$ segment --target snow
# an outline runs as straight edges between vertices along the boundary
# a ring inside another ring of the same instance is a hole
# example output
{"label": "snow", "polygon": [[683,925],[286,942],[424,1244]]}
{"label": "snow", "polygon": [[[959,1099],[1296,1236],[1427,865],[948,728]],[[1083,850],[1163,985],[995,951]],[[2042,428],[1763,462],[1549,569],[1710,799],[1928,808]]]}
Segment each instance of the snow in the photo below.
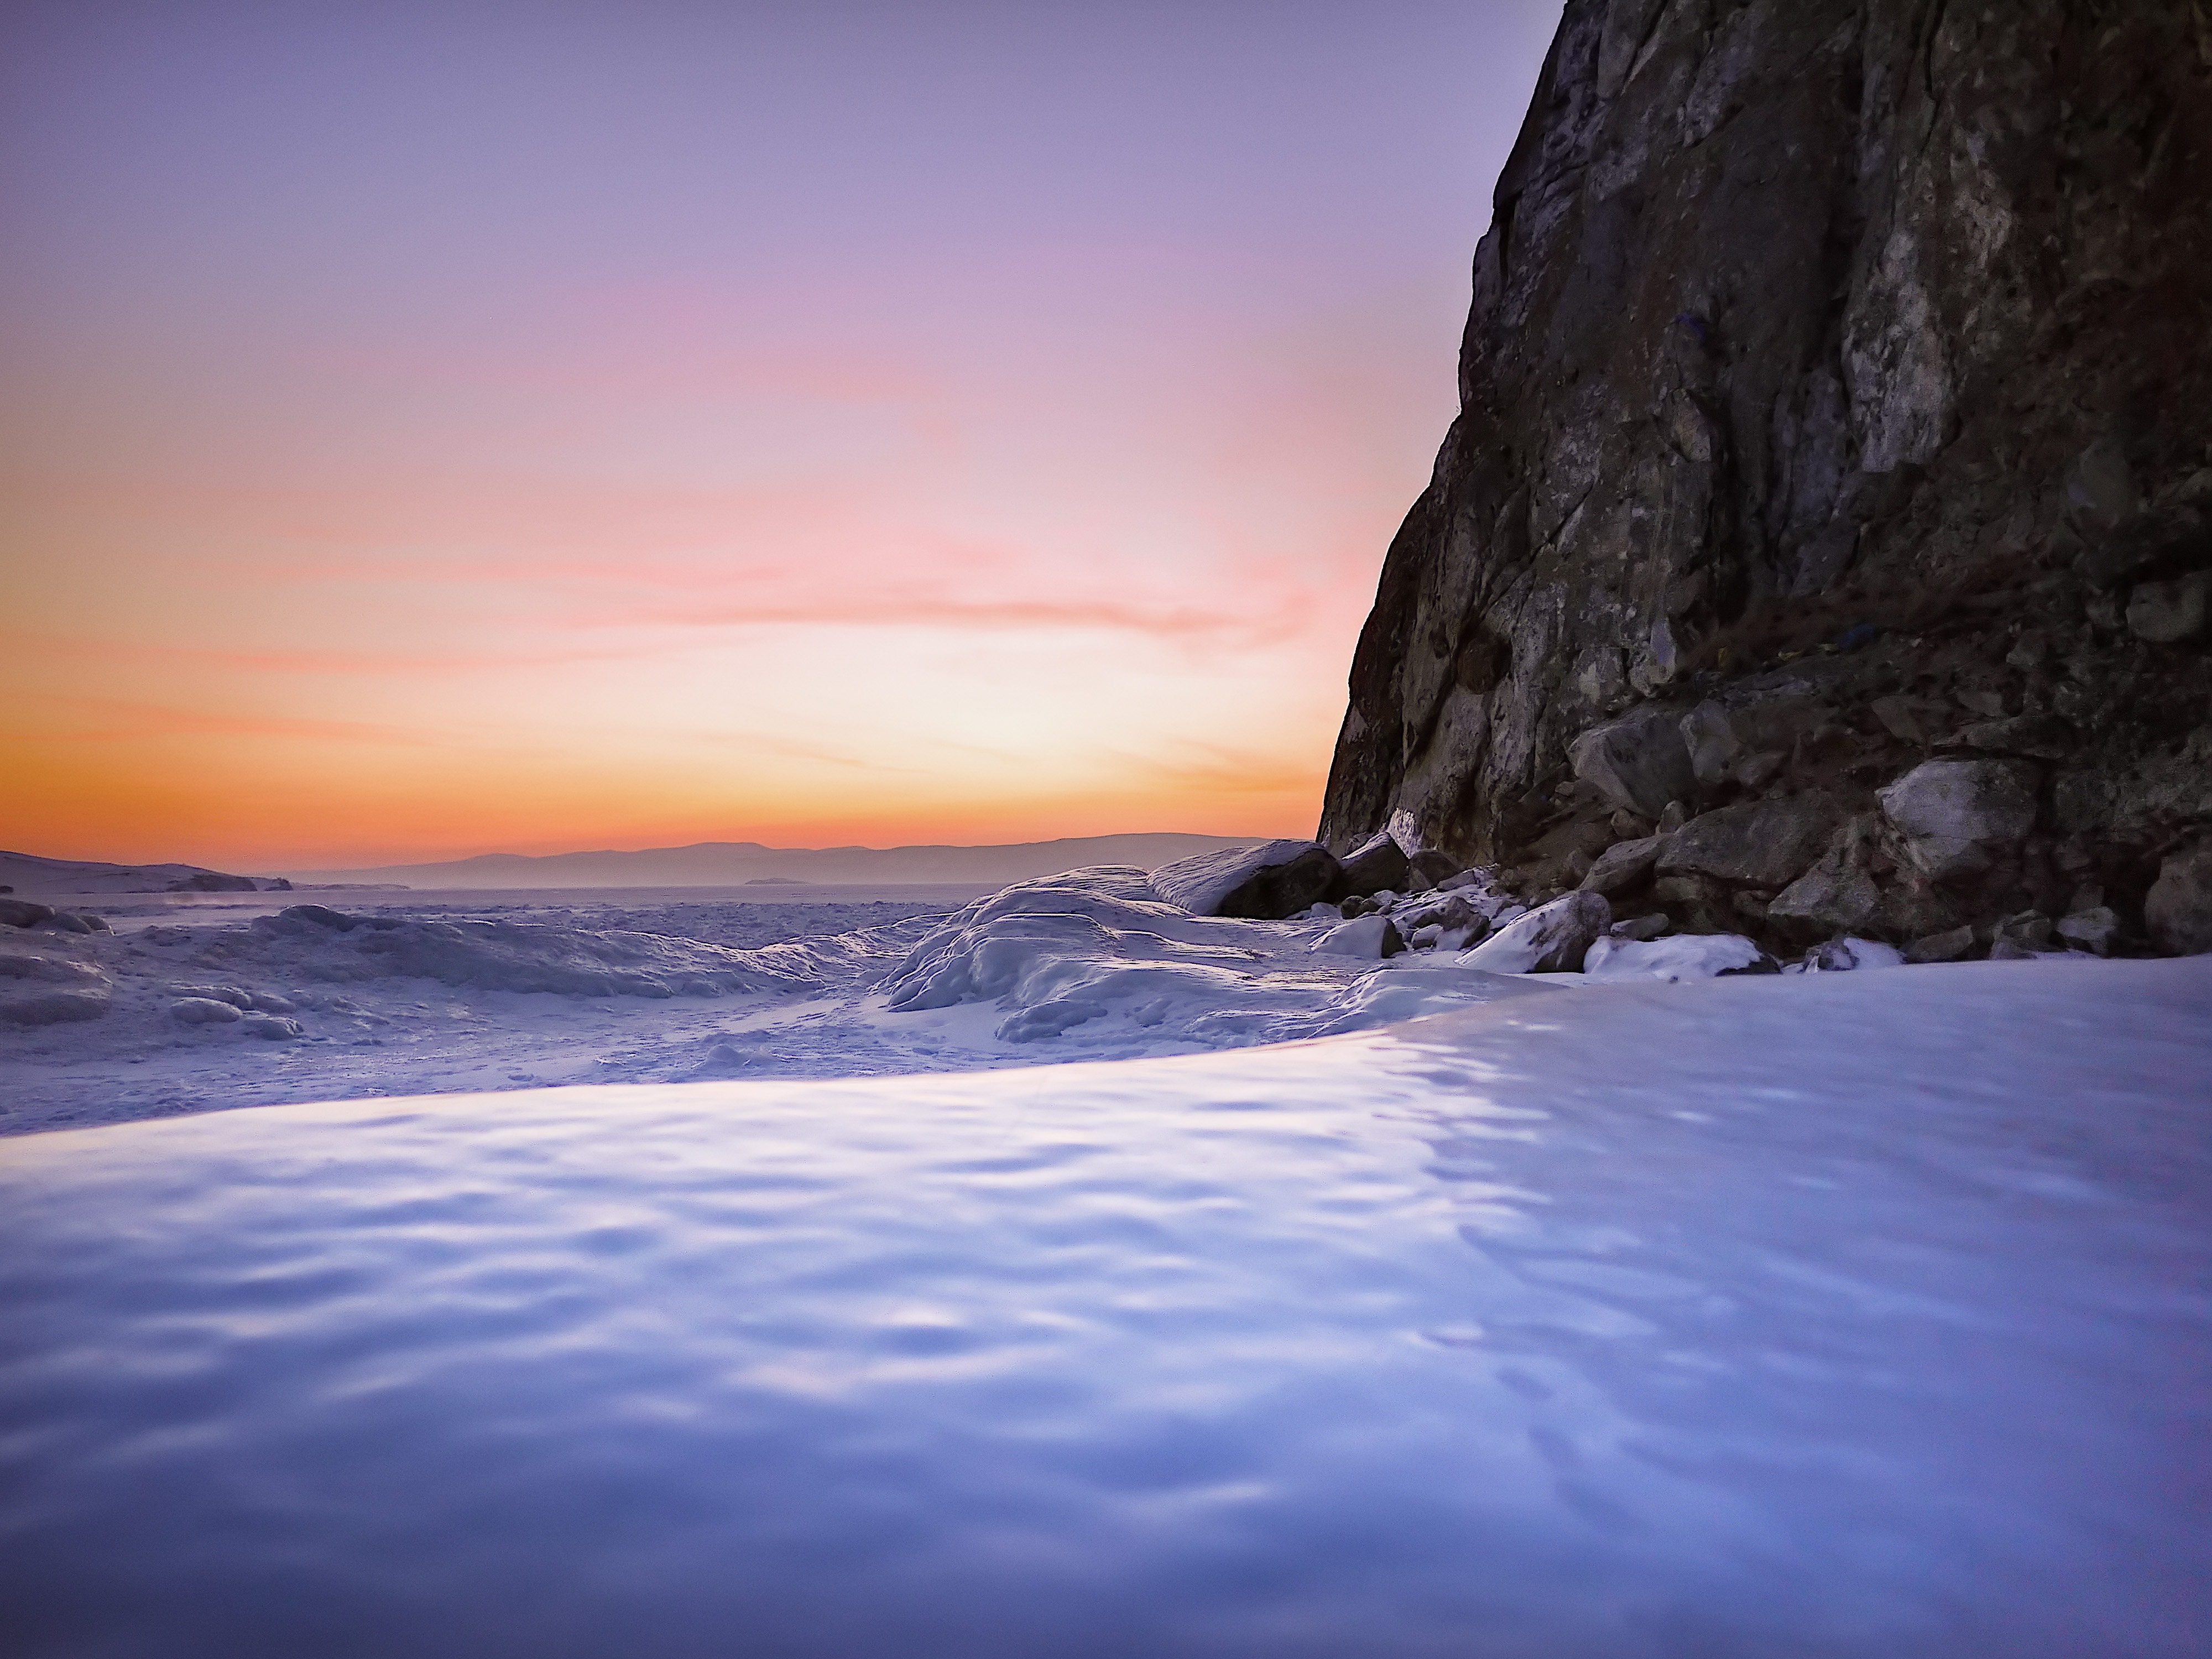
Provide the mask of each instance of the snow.
{"label": "snow", "polygon": [[[1554,988],[1522,979],[1492,1004],[1350,1036],[1121,1064],[887,1078],[591,1087],[275,1107],[14,1138],[0,1144],[0,1589],[13,1654],[640,1655],[1400,1656],[2198,1654],[2212,1619],[2212,961],[2074,960]],[[1005,1019],[1087,994],[1121,1018],[1125,976],[1158,973],[1194,999],[1220,970],[1214,938],[1097,891],[1048,915],[1083,946],[1051,985],[1043,948],[1006,969],[1012,1008],[981,999],[1018,912],[975,913],[916,957],[910,982],[969,1000],[884,1020]],[[1435,956],[1327,980],[1331,1007],[1389,1013],[1471,973]]]}
{"label": "snow", "polygon": [[1586,981],[1599,981],[1653,979],[1673,981],[1710,977],[1743,970],[1760,962],[1765,954],[1754,942],[1739,934],[1677,935],[1644,941],[1620,937],[1601,937],[1590,945],[1582,969]]}

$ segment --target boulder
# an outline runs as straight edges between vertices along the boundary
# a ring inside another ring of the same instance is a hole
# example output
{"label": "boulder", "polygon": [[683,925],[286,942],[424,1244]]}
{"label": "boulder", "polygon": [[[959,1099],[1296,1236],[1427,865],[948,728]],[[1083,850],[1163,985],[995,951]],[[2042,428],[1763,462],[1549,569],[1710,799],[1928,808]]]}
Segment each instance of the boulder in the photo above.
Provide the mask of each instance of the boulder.
{"label": "boulder", "polygon": [[2100,905],[2070,913],[2057,922],[2055,930],[2058,939],[2069,947],[2107,957],[2120,932],[2120,920],[2113,910]]}
{"label": "boulder", "polygon": [[1656,867],[1662,874],[1698,873],[1735,884],[1773,889],[1789,885],[1811,865],[1845,818],[1840,800],[1823,793],[1814,792],[1774,799],[1745,802],[1698,816],[1668,838],[1657,854]]}
{"label": "boulder", "polygon": [[2125,614],[2129,629],[2138,637],[2155,643],[2174,643],[2194,638],[2203,630],[2207,611],[2208,587],[2212,586],[2212,573],[2199,571],[2171,581],[2148,581],[2138,585],[2130,594]]}
{"label": "boulder", "polygon": [[1656,980],[1669,982],[1730,975],[1771,967],[1764,951],[1752,940],[1736,933],[1682,934],[1644,942],[1607,934],[1592,944],[1584,959],[1583,970],[1595,981]]}
{"label": "boulder", "polygon": [[1340,878],[1341,866],[1327,849],[1310,841],[1281,840],[1253,848],[1224,849],[1176,861],[1152,872],[1149,884],[1158,896],[1193,914],[1259,920],[1278,920],[1295,915],[1328,897]]}
{"label": "boulder", "polygon": [[1838,833],[1821,856],[1805,874],[1778,893],[1767,907],[1767,918],[1771,924],[1796,933],[1801,939],[1809,933],[1848,933],[1867,925],[1879,908],[1881,892],[1870,874],[1858,863],[1858,853],[1864,842],[1854,824]]}
{"label": "boulder", "polygon": [[102,991],[88,988],[43,991],[0,999],[0,1022],[27,1026],[40,1026],[95,1019],[107,1012],[110,1005],[108,996]]}
{"label": "boulder", "polygon": [[1906,959],[1902,952],[1886,944],[1853,937],[1843,937],[1818,945],[1808,951],[1802,965],[1807,972],[1834,972],[1903,965]]}
{"label": "boulder", "polygon": [[1729,769],[1745,750],[1725,710],[1719,703],[1709,701],[1695,707],[1680,722],[1680,730],[1690,756],[1693,774],[1699,782],[1716,785],[1727,780]]}
{"label": "boulder", "polygon": [[1612,919],[1609,903],[1596,893],[1577,890],[1507,922],[1483,943],[1459,957],[1462,966],[1507,974],[1579,970],[1589,945],[1609,929]]}
{"label": "boulder", "polygon": [[1682,718],[1680,726],[1697,781],[1711,786],[1737,780],[1748,762],[1783,757],[1800,732],[1820,718],[1818,708],[1804,696],[1787,692],[1738,702],[1707,699]]}
{"label": "boulder", "polygon": [[1462,872],[1463,867],[1460,861],[1440,851],[1425,848],[1410,855],[1407,890],[1417,893],[1431,890]]}
{"label": "boulder", "polygon": [[1371,960],[1382,959],[1401,953],[1407,946],[1390,917],[1370,915],[1342,923],[1331,929],[1310,947],[1312,953],[1355,957]]}
{"label": "boulder", "polygon": [[0,953],[0,979],[27,980],[60,985],[72,988],[105,989],[113,983],[108,975],[96,966],[64,957],[10,951]]}
{"label": "boulder", "polygon": [[2037,817],[2035,769],[2018,762],[1936,760],[1922,763],[1878,793],[1884,813],[1905,836],[1911,862],[1930,879],[1945,879],[1987,869],[1995,849],[2021,842],[2033,827]]}
{"label": "boulder", "polygon": [[1697,781],[1678,714],[1662,708],[1647,708],[1584,731],[1568,748],[1570,765],[1577,779],[1594,787],[1615,806],[1647,818],[1657,818],[1669,802],[1688,798]]}
{"label": "boulder", "polygon": [[256,1012],[242,1015],[237,1022],[242,1033],[262,1039],[280,1041],[297,1039],[303,1036],[303,1028],[297,1020],[269,1013]]}
{"label": "boulder", "polygon": [[1914,939],[1905,949],[1903,954],[1907,963],[1936,963],[1954,962],[1965,957],[1973,950],[1976,941],[1972,927],[1962,927]]}
{"label": "boulder", "polygon": [[211,1000],[223,1003],[242,1012],[254,1008],[253,994],[237,987],[198,985],[178,983],[166,987],[168,995],[186,1000]]}
{"label": "boulder", "polygon": [[1407,856],[1395,842],[1383,835],[1342,861],[1340,878],[1342,892],[1330,896],[1340,897],[1348,895],[1366,897],[1385,890],[1403,890],[1409,866]]}
{"label": "boulder", "polygon": [[94,926],[95,919],[74,912],[58,909],[45,925],[56,931],[82,934],[109,931],[104,921]]}
{"label": "boulder", "polygon": [[1663,914],[1656,913],[1613,923],[1607,932],[1610,937],[1642,941],[1656,939],[1668,933],[1672,926],[1670,920]]}
{"label": "boulder", "polygon": [[167,1011],[169,1017],[177,1023],[191,1025],[236,1024],[244,1018],[239,1008],[228,1002],[204,997],[187,997],[171,1002]]}
{"label": "boulder", "polygon": [[2166,857],[2144,903],[2145,920],[2153,937],[2162,949],[2181,956],[2212,952],[2212,842],[2204,842],[2188,850]]}
{"label": "boulder", "polygon": [[9,898],[0,898],[0,923],[18,927],[29,927],[51,920],[56,913],[52,907],[30,901]]}
{"label": "boulder", "polygon": [[1580,884],[1582,889],[1611,897],[1640,884],[1651,877],[1663,839],[1656,835],[1616,843],[1601,853]]}

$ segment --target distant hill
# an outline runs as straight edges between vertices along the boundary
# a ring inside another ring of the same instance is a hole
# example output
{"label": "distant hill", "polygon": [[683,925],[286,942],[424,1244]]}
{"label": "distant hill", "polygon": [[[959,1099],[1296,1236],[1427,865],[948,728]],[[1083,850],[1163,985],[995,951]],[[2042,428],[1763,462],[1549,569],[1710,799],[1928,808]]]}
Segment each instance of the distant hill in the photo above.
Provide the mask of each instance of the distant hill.
{"label": "distant hill", "polygon": [[17,852],[0,851],[0,884],[21,894],[112,894],[177,890],[246,891],[280,888],[286,884],[279,878],[240,876],[178,862],[137,866],[51,859]]}
{"label": "distant hill", "polygon": [[399,883],[413,888],[485,888],[727,886],[779,880],[814,884],[1000,884],[1093,865],[1133,865],[1149,869],[1201,852],[1256,843],[1267,836],[1233,837],[1163,832],[1075,838],[1000,846],[909,846],[884,849],[854,847],[821,849],[775,848],[754,842],[708,842],[678,848],[588,851],[538,856],[495,853],[447,862],[354,870],[293,871],[286,872],[297,883]]}

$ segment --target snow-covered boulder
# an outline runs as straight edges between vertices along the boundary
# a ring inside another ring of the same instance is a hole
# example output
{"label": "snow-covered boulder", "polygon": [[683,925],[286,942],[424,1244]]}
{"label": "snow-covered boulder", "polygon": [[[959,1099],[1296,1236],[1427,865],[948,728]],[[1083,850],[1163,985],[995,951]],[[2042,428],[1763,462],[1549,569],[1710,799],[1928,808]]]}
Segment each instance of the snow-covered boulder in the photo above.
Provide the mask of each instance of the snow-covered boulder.
{"label": "snow-covered boulder", "polygon": [[1381,959],[1396,955],[1406,950],[1406,943],[1390,916],[1372,914],[1344,922],[1330,929],[1310,948],[1315,953]]}
{"label": "snow-covered boulder", "polygon": [[206,1025],[239,1023],[243,1018],[240,1011],[230,1002],[210,997],[185,997],[172,1002],[167,1008],[168,1016],[179,1024],[189,1025]]}
{"label": "snow-covered boulder", "polygon": [[104,990],[83,989],[44,989],[11,995],[0,995],[0,1023],[27,1026],[41,1026],[97,1019],[108,1012],[111,1000]]}
{"label": "snow-covered boulder", "polygon": [[1846,936],[1815,946],[1808,951],[1802,965],[1807,972],[1829,972],[1899,966],[1905,963],[1905,953],[1885,943]]}
{"label": "snow-covered boulder", "polygon": [[1176,861],[1152,872],[1150,885],[1158,897],[1194,915],[1273,920],[1296,915],[1337,890],[1342,871],[1334,856],[1315,842],[1285,839],[1252,848],[1220,849]]}
{"label": "snow-covered boulder", "polygon": [[1757,969],[1766,958],[1759,946],[1747,938],[1733,934],[1677,934],[1646,941],[1608,935],[1592,942],[1582,969],[1588,979],[1597,981],[1648,980],[1674,981],[1710,978]]}
{"label": "snow-covered boulder", "polygon": [[1587,950],[1611,926],[1611,907],[1603,896],[1576,890],[1505,923],[1480,945],[1457,958],[1463,966],[1491,972],[1510,974],[1580,969]]}

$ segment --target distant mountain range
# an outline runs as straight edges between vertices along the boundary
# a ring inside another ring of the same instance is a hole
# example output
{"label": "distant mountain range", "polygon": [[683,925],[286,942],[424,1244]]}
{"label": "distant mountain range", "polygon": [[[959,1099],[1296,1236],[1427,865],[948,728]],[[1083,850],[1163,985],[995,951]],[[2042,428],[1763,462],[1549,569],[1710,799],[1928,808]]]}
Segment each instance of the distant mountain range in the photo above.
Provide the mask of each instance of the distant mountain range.
{"label": "distant mountain range", "polygon": [[999,846],[910,846],[893,848],[775,848],[752,842],[704,842],[679,848],[587,851],[537,856],[495,853],[446,862],[349,870],[287,871],[295,883],[400,884],[417,889],[719,886],[790,882],[829,884],[997,884],[1093,865],[1133,865],[1148,869],[1197,854],[1269,839],[1159,832],[1073,838]]}

